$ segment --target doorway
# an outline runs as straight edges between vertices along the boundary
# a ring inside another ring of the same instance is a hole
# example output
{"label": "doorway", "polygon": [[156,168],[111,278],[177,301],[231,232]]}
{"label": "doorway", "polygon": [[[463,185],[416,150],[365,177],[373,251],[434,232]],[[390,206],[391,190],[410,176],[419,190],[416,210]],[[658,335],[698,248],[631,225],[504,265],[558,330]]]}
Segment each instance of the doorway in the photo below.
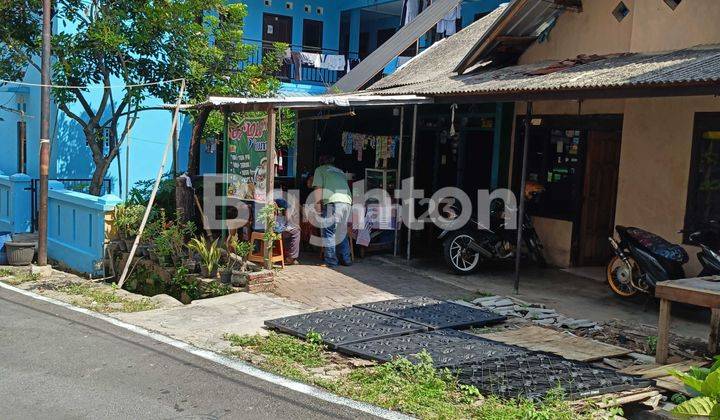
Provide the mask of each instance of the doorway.
{"label": "doorway", "polygon": [[615,213],[619,167],[621,138],[621,131],[598,131],[590,130],[587,137],[585,172],[583,187],[581,215],[578,233],[578,241],[574,263],[579,266],[596,265],[605,265],[612,254],[608,242],[608,237],[612,235],[614,228]]}
{"label": "doorway", "polygon": [[[267,52],[273,50],[273,44],[278,43],[285,43],[288,45],[292,45],[292,28],[293,22],[292,17],[267,13],[263,13],[263,34],[262,38],[263,56]],[[287,79],[290,74],[290,66],[284,62],[274,76],[283,79]]]}

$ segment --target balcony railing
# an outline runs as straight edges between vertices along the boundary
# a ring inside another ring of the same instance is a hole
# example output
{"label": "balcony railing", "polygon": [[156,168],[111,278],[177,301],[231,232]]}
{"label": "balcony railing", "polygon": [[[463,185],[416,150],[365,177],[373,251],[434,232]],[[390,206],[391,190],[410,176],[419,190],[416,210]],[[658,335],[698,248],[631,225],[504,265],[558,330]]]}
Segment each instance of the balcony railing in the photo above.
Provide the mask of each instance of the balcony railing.
{"label": "balcony railing", "polygon": [[[353,68],[359,61],[359,54],[342,52],[332,49],[311,47],[296,45],[289,45],[289,55],[283,62],[280,69],[275,76],[283,81],[290,82],[301,82],[326,85],[332,85],[338,80],[346,74],[348,67]],[[293,53],[302,53],[300,52],[313,53],[323,55],[340,55],[344,57],[345,63],[343,70],[333,70],[315,67],[308,64],[301,64],[298,66],[299,61],[297,58],[293,59]],[[253,52],[246,61],[241,63],[240,67],[241,69],[248,65],[259,64],[261,63],[264,52],[273,48],[273,44],[269,42],[244,38],[244,42],[255,47]]]}

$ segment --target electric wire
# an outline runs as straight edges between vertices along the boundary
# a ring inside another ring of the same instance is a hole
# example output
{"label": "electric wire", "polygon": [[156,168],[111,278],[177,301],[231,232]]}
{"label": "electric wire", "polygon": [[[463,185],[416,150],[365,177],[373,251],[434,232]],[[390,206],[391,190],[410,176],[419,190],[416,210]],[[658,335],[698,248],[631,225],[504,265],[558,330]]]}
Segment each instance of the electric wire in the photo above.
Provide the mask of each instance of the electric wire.
{"label": "electric wire", "polygon": [[3,79],[0,79],[0,84],[4,83],[24,86],[37,87],[48,87],[56,89],[106,89],[129,88],[140,87],[163,84],[180,82],[186,79],[182,78],[177,79],[163,80],[138,84],[118,85],[101,86],[99,85],[82,86],[64,85],[48,85],[32,83],[12,81]]}

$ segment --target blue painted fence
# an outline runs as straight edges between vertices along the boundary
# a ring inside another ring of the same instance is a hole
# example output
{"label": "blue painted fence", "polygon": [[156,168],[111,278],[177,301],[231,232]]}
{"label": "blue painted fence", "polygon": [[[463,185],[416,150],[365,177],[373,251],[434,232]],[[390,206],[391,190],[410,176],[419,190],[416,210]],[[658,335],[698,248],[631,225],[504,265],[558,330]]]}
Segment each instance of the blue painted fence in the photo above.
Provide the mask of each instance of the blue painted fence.
{"label": "blue painted fence", "polygon": [[13,175],[0,175],[0,231],[5,231],[13,233],[23,233],[30,232],[31,226],[31,195],[30,191],[31,179],[28,175],[22,174],[15,174]]}
{"label": "blue painted fence", "polygon": [[48,197],[48,257],[62,263],[76,271],[96,275],[103,275],[103,268],[104,248],[106,241],[106,216],[114,210],[115,206],[121,202],[119,197],[112,195],[98,197],[78,192],[65,190],[62,183],[51,181]]}
{"label": "blue painted fence", "polygon": [[[66,190],[63,184],[57,181],[50,181],[48,197],[48,256],[53,260],[76,271],[93,275],[102,275],[108,216],[121,201],[117,196],[109,195],[98,197],[78,192]],[[13,175],[0,175],[0,231],[7,231],[13,233],[25,233],[31,231],[31,195],[30,188],[32,179],[23,173]]]}

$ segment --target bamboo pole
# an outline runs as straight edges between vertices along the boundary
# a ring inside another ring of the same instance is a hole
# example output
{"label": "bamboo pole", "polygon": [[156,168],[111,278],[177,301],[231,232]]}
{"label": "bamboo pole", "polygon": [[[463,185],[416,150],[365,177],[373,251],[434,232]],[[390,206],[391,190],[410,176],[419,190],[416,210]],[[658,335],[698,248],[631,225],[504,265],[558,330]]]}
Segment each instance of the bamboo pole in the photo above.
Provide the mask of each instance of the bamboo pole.
{"label": "bamboo pole", "polygon": [[127,277],[130,265],[136,252],[143,232],[148,221],[165,168],[170,147],[172,147],[174,130],[177,126],[179,110],[184,93],[186,84],[185,79],[182,79],[179,93],[174,112],[173,121],[171,126],[161,162],[150,198],[145,211],[144,216],[135,239],[118,284],[118,288],[122,288]]}

